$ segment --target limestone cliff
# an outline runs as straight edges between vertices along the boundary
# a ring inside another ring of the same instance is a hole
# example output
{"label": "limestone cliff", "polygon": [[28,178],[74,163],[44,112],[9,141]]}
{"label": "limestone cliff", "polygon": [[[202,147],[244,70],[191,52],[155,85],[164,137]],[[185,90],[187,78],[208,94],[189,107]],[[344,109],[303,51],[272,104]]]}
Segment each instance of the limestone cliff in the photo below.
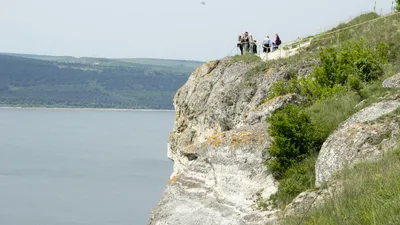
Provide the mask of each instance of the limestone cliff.
{"label": "limestone cliff", "polygon": [[[174,128],[169,138],[168,157],[174,161],[174,169],[166,190],[161,199],[149,218],[149,224],[155,225],[170,224],[224,224],[228,225],[243,224],[264,224],[275,220],[277,210],[271,208],[263,211],[257,209],[256,201],[260,198],[266,199],[277,190],[277,182],[263,162],[269,158],[266,148],[271,145],[271,140],[267,132],[266,117],[274,111],[281,108],[288,102],[294,102],[298,100],[296,95],[282,96],[269,101],[265,100],[273,83],[279,79],[288,75],[288,69],[283,66],[280,70],[266,69],[267,72],[257,72],[256,64],[244,62],[235,62],[229,57],[218,61],[208,62],[197,69],[190,77],[188,81],[177,93],[174,99],[174,104],[176,111],[176,119]],[[308,68],[290,68],[299,72]],[[251,83],[247,82],[251,75]]]}
{"label": "limestone cliff", "polygon": [[[158,204],[151,214],[148,225],[201,225],[205,224],[236,225],[260,225],[278,223],[283,216],[295,213],[302,213],[306,210],[323,202],[325,196],[331,194],[333,190],[338,190],[334,182],[326,189],[303,192],[283,212],[270,206],[261,210],[257,203],[261,200],[265,201],[278,190],[278,183],[264,163],[270,159],[268,149],[272,140],[267,131],[268,126],[266,119],[271,113],[282,108],[286,103],[299,103],[302,99],[293,93],[266,101],[273,83],[282,78],[286,78],[291,74],[305,75],[316,62],[311,60],[299,62],[295,65],[276,64],[265,64],[260,68],[258,62],[235,61],[234,58],[228,57],[221,60],[206,63],[193,72],[188,81],[177,93],[174,99],[176,118],[174,128],[169,137],[168,150],[168,157],[174,161],[174,169],[165,191]],[[399,119],[396,113],[400,107],[400,94],[393,94],[384,97],[378,102],[361,110],[342,123],[328,138],[321,148],[316,165],[316,187],[331,180],[334,174],[342,169],[361,161],[377,159],[386,151],[395,148],[399,140]],[[398,88],[400,76],[396,75],[383,83],[384,88]],[[361,102],[357,107],[363,108]]]}

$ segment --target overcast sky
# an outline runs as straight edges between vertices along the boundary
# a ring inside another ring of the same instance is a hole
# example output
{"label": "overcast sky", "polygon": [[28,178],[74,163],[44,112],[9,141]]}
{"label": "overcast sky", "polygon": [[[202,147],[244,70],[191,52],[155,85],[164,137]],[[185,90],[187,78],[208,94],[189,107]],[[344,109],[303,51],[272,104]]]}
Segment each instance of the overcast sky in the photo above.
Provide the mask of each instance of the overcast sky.
{"label": "overcast sky", "polygon": [[[279,33],[283,42],[314,33],[365,12],[372,11],[375,0],[216,0],[57,0],[0,0],[0,52],[54,55],[62,55],[117,58],[162,58],[196,60],[207,60],[216,59],[226,56],[235,47],[238,34],[248,30],[260,42],[266,34]],[[390,12],[392,0],[377,0],[378,8],[383,8],[384,12]]]}

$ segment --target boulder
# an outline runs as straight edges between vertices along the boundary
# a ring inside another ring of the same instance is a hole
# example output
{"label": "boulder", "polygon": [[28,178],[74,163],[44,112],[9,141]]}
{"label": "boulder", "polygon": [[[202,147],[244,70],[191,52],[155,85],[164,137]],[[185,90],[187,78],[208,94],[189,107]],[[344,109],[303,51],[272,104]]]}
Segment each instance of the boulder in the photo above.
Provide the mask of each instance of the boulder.
{"label": "boulder", "polygon": [[359,162],[379,159],[385,151],[390,150],[396,147],[399,131],[398,115],[396,110],[400,107],[400,100],[386,100],[372,105],[360,111],[352,116],[340,125],[334,133],[330,135],[324,143],[317,159],[316,166],[316,186],[319,187],[325,182],[329,180],[335,173],[346,167],[351,166]]}
{"label": "boulder", "polygon": [[400,88],[400,73],[398,74],[397,74],[393,76],[386,79],[383,83],[383,87],[386,88]]}

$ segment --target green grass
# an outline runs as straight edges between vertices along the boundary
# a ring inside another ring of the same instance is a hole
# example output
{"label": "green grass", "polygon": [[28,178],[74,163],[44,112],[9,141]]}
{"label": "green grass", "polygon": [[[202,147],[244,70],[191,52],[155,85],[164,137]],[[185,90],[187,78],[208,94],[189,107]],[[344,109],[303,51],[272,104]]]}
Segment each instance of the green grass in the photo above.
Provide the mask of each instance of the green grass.
{"label": "green grass", "polygon": [[340,123],[344,121],[348,118],[353,114],[358,111],[355,107],[361,100],[361,99],[356,93],[352,92],[345,92],[343,93],[339,93],[334,96],[330,98],[315,102],[314,104],[309,107],[305,109],[306,114],[310,116],[312,125],[317,128],[317,132],[325,139],[335,130]]}
{"label": "green grass", "polygon": [[[333,97],[316,102],[303,110],[305,114],[309,116],[314,132],[315,139],[321,145],[326,138],[336,129],[339,124],[348,118],[358,110],[354,106],[361,100],[358,95],[352,92],[346,92],[344,93],[339,93]],[[317,156],[317,152],[305,157],[303,161],[295,163],[287,169],[279,179],[279,189],[277,193],[270,198],[276,207],[283,209],[300,193],[307,190],[314,189],[315,175],[315,164]]]}
{"label": "green grass", "polygon": [[[354,92],[340,92],[332,97],[317,101],[302,110],[309,116],[309,117],[317,138],[324,141],[339,125],[352,115],[361,109],[366,107],[374,103],[381,101],[381,98],[389,94],[399,92],[398,88],[390,90],[382,88],[382,81],[386,78],[384,77],[379,80],[369,84],[364,87],[365,100],[361,107],[354,107],[363,100],[359,95]],[[274,205],[282,209],[286,207],[296,196],[302,192],[314,188],[315,175],[314,174],[315,155],[312,155],[305,158],[303,162],[297,163],[287,169],[283,176],[279,180],[280,185],[277,194],[273,195],[270,200],[272,200]],[[311,182],[303,182],[307,180],[313,181]]]}
{"label": "green grass", "polygon": [[377,13],[373,12],[368,13],[364,14],[363,14],[354,18],[350,21],[347,23],[343,23],[339,24],[336,28],[334,28],[328,32],[342,29],[355,25],[363,23],[380,17]]}
{"label": "green grass", "polygon": [[248,63],[259,62],[261,61],[260,56],[259,58],[256,54],[252,54],[248,53],[249,54],[239,55],[233,56],[230,61],[230,64],[233,64],[237,62],[244,62]]}
{"label": "green grass", "polygon": [[[320,48],[320,47],[335,46],[346,41],[351,40],[358,40],[363,39],[367,40],[370,44],[375,44],[382,40],[386,40],[388,45],[394,45],[390,49],[395,49],[394,46],[399,49],[400,32],[399,34],[398,30],[400,27],[400,14],[396,14],[388,17],[380,17],[375,13],[369,13],[360,16],[354,19],[348,23],[342,24],[335,28],[312,39],[312,44],[306,49],[314,51]],[[359,26],[352,26],[357,24],[361,24]],[[374,21],[377,18],[382,18]]]}
{"label": "green grass", "polygon": [[310,190],[315,189],[315,165],[317,157],[317,153],[314,153],[301,162],[293,165],[283,174],[279,181],[279,188],[278,192],[270,197],[270,199],[274,205],[274,206],[282,209],[286,207],[296,196],[305,190]]}
{"label": "green grass", "polygon": [[[329,197],[321,207],[311,210],[304,218],[301,224],[308,225],[318,225],[322,224],[327,225],[347,224],[351,225],[360,224],[400,224],[400,149],[389,153],[377,162],[369,163],[361,163],[350,169],[346,169],[336,176],[336,180],[340,180],[342,187],[342,192]],[[301,218],[297,217],[291,217],[284,220],[283,224],[299,224]]]}
{"label": "green grass", "polygon": [[[310,119],[314,132],[309,134],[321,141],[321,146],[323,142],[337,127],[341,123],[358,111],[376,102],[382,101],[384,97],[395,93],[399,93],[399,89],[383,89],[382,84],[383,80],[399,72],[400,70],[400,61],[398,48],[397,39],[393,40],[390,37],[397,37],[391,29],[397,26],[397,21],[388,22],[386,18],[380,22],[384,29],[390,29],[384,34],[388,36],[375,36],[376,40],[385,42],[388,46],[388,58],[379,62],[385,74],[375,81],[365,82],[360,82],[360,91],[356,92],[347,87],[339,89],[331,96],[314,99],[305,103],[304,112]],[[314,188],[313,182],[303,182],[310,180],[314,181],[314,174],[305,172],[313,170],[313,161],[315,164],[315,157],[307,156],[303,161],[296,163],[285,169],[285,173],[278,179],[280,186],[278,192],[270,198],[278,208],[283,209],[301,192]],[[293,92],[291,85],[290,81],[282,80],[278,85],[271,93],[272,97],[290,92]],[[279,62],[281,66],[300,64],[303,56],[296,57],[292,57]],[[315,57],[316,54],[309,52],[309,58]],[[360,38],[355,33],[351,38]],[[363,101],[358,107],[354,106]],[[275,64],[270,67],[279,67]],[[374,25],[373,29],[378,28]]]}

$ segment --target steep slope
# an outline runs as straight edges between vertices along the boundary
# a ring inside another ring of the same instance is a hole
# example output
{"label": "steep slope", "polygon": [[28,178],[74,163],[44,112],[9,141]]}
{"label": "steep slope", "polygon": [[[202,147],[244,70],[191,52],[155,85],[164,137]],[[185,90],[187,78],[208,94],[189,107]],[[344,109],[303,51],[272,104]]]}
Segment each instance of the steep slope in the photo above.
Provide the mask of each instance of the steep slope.
{"label": "steep slope", "polygon": [[[272,208],[265,210],[260,210],[256,202],[262,199],[266,199],[277,190],[277,183],[264,163],[269,157],[267,150],[271,143],[266,127],[266,116],[283,107],[287,102],[298,102],[297,95],[282,96],[269,101],[265,100],[273,83],[279,79],[288,76],[288,72],[293,70],[300,71],[305,69],[300,66],[278,70],[265,68],[257,72],[258,62],[236,61],[229,57],[221,60],[207,63],[198,68],[191,76],[188,81],[177,93],[174,99],[174,103],[177,114],[174,129],[170,135],[168,155],[174,162],[174,170],[166,190],[158,205],[151,215],[148,224],[263,224],[274,220],[277,210]],[[247,82],[251,73],[253,84]]]}

